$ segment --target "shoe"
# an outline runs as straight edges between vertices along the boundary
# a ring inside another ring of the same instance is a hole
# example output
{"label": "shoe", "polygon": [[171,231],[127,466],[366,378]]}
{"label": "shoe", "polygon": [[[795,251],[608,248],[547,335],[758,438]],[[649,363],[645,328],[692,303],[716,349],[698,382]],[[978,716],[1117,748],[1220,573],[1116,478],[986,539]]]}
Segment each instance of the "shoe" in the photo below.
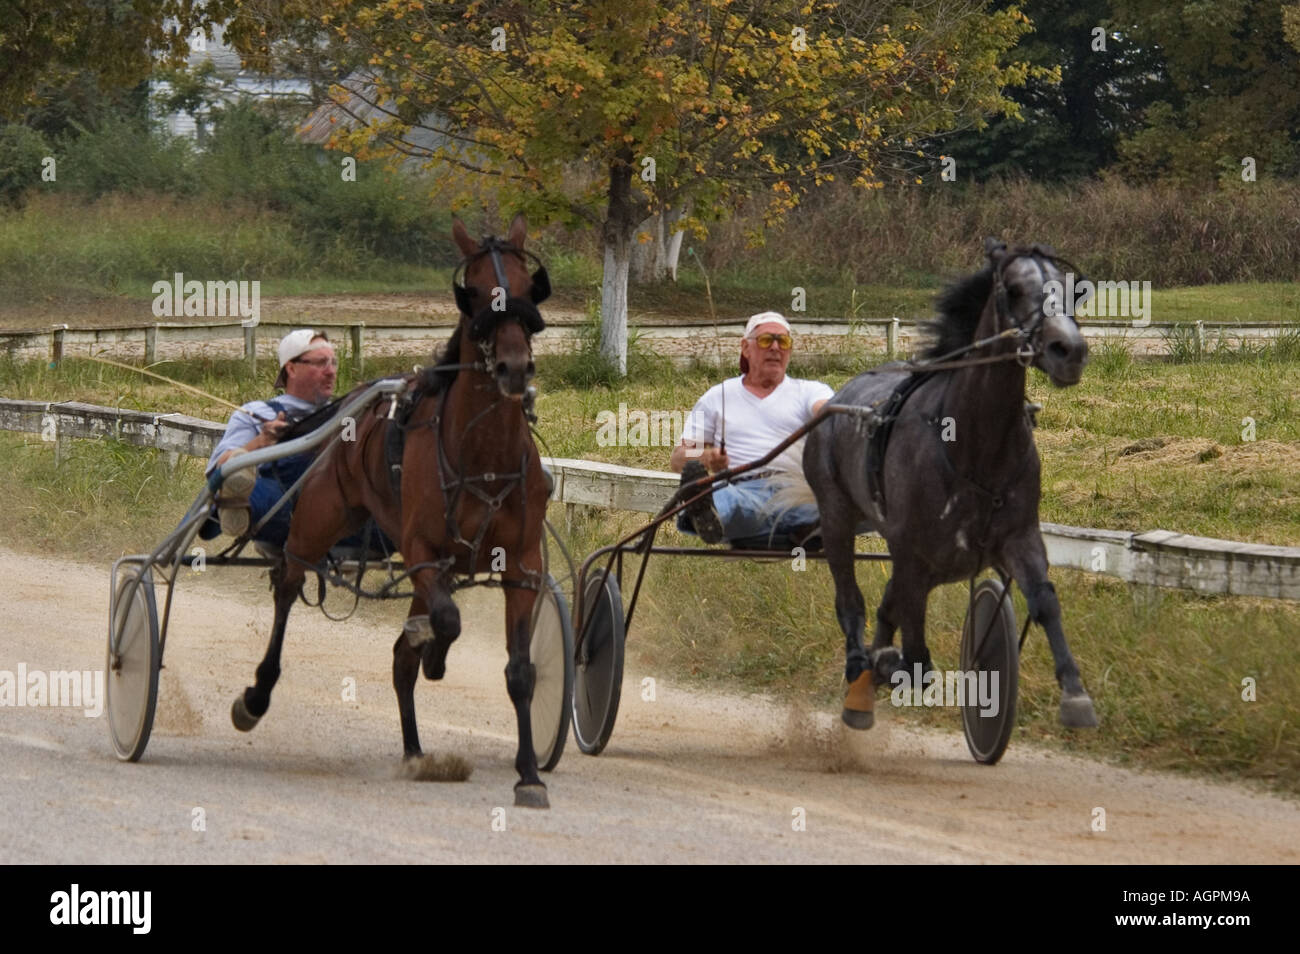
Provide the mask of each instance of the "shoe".
{"label": "shoe", "polygon": [[[726,538],[720,517],[715,507],[711,493],[687,506],[684,511],[701,540],[710,544],[723,543]],[[709,474],[700,461],[688,461],[684,466],[679,487],[684,487]]]}
{"label": "shoe", "polygon": [[245,468],[231,474],[222,483],[217,500],[219,521],[222,532],[237,539],[247,533],[250,523],[250,513],[249,500],[257,478],[254,468]]}

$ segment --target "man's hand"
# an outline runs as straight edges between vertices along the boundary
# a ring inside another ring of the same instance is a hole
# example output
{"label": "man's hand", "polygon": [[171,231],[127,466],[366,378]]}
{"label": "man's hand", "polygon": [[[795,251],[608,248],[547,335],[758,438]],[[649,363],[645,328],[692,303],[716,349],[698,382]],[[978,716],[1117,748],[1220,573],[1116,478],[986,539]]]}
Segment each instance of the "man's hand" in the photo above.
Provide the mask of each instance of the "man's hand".
{"label": "man's hand", "polygon": [[246,450],[255,450],[271,446],[277,443],[283,433],[290,425],[286,418],[285,412],[281,411],[276,418],[263,424],[259,434],[245,446]]}
{"label": "man's hand", "polygon": [[730,465],[728,456],[725,452],[713,447],[705,447],[700,456],[700,460],[711,475],[727,469]]}

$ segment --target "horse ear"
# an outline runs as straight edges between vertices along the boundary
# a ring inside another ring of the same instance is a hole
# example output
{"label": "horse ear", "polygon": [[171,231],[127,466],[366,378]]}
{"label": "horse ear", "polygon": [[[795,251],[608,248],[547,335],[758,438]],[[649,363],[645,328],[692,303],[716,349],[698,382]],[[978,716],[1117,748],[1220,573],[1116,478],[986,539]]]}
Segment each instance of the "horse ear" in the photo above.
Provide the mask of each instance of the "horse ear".
{"label": "horse ear", "polygon": [[521,212],[516,215],[511,222],[507,235],[507,239],[514,248],[521,250],[523,249],[527,234],[527,224],[525,215]]}
{"label": "horse ear", "polygon": [[985,254],[992,262],[996,263],[1005,253],[1007,247],[1005,243],[994,237],[989,236],[985,238],[984,246]]}
{"label": "horse ear", "polygon": [[478,244],[471,239],[464,225],[458,217],[453,220],[452,237],[455,243],[465,257],[468,257],[478,250]]}
{"label": "horse ear", "polygon": [[462,285],[454,284],[453,288],[456,302],[460,311],[468,317],[472,315],[471,307],[472,303],[472,294],[469,289]]}
{"label": "horse ear", "polygon": [[1057,254],[1054,246],[1038,243],[1034,243],[1031,250],[1036,254],[1049,258],[1056,258]]}
{"label": "horse ear", "polygon": [[544,266],[540,266],[532,275],[532,284],[530,290],[530,299],[535,304],[539,304],[548,298],[552,292],[548,274]]}

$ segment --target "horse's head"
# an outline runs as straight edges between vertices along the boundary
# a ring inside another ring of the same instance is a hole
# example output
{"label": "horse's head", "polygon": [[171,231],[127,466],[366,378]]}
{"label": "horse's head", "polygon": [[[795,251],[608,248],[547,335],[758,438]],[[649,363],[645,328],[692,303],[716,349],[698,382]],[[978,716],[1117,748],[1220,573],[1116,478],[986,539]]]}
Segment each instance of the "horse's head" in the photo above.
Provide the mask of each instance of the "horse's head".
{"label": "horse's head", "polygon": [[[1061,266],[1073,269],[1048,246],[1038,245],[1010,248],[994,239],[987,239],[986,252],[993,272],[998,331],[1004,330],[1009,324],[1019,327],[1026,336],[1027,354],[1032,351],[1031,364],[1043,371],[1056,387],[1067,387],[1079,383],[1088,357],[1088,347],[1075,319],[1063,306],[1066,275]],[[1083,278],[1075,274],[1076,282]]]}
{"label": "horse's head", "polygon": [[526,220],[520,213],[514,217],[505,240],[489,236],[480,243],[474,243],[458,218],[454,223],[453,238],[464,257],[459,271],[461,280],[454,283],[455,297],[461,313],[461,332],[478,345],[483,355],[487,372],[495,377],[502,394],[514,400],[522,400],[535,370],[530,343],[532,335],[545,327],[537,305],[551,293],[546,269],[541,265],[530,275],[527,268],[528,258],[537,259],[524,251]]}

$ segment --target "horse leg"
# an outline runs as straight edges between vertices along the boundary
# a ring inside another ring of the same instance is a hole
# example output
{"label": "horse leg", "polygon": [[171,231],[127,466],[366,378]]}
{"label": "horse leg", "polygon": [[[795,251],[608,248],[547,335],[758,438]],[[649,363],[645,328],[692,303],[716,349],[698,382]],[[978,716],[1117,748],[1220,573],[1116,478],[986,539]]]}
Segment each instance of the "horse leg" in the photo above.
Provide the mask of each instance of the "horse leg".
{"label": "horse leg", "polygon": [[1059,715],[1062,725],[1073,728],[1093,728],[1099,725],[1092,701],[1084,686],[1076,663],[1069,649],[1063,629],[1059,602],[1053,585],[1047,578],[1048,563],[1042,540],[1036,529],[1033,534],[1017,540],[1007,547],[1007,564],[1026,599],[1029,618],[1045,629],[1055,664],[1055,674],[1062,691]]}
{"label": "horse leg", "polygon": [[[453,600],[444,573],[431,567],[426,567],[411,573],[412,583],[424,606],[428,609],[427,621],[415,614],[413,602],[411,616],[407,621],[405,633],[413,646],[419,649],[425,675],[428,680],[439,680],[444,677],[446,656],[450,646],[460,636],[461,622],[459,611]],[[411,565],[436,562],[439,556],[426,546],[419,546],[410,560]]]}
{"label": "horse leg", "polygon": [[546,788],[539,776],[531,723],[531,705],[537,672],[530,658],[531,618],[537,591],[523,586],[505,586],[505,602],[508,660],[505,670],[507,690],[516,713],[518,733],[518,747],[515,765],[520,778],[515,787],[515,805],[521,807],[550,808]]}
{"label": "horse leg", "polygon": [[[856,581],[854,553],[854,521],[822,519],[822,530],[824,553],[834,581],[836,616],[845,638],[845,677],[849,687],[841,713],[842,721],[852,728],[866,730],[874,725],[874,704],[875,694],[870,661],[864,642],[866,615],[864,599]],[[833,512],[829,507],[822,513]]]}
{"label": "horse leg", "polygon": [[887,682],[894,671],[902,667],[901,654],[892,644],[897,628],[894,615],[893,597],[896,577],[892,575],[886,584],[880,605],[876,615],[876,625],[870,655],[876,678],[883,682]]}
{"label": "horse leg", "polygon": [[902,657],[880,660],[877,671],[881,678],[892,681],[896,672],[903,670],[911,677],[915,665],[920,664],[922,676],[932,668],[930,652],[925,640],[925,622],[928,596],[931,588],[921,567],[910,561],[899,562],[895,556],[895,569],[889,589],[890,619],[897,624],[902,633]]}
{"label": "horse leg", "polygon": [[236,729],[246,732],[252,730],[269,707],[271,692],[280,675],[280,659],[287,619],[304,578],[303,568],[297,563],[285,560],[273,571],[275,611],[275,618],[267,651],[256,671],[255,685],[247,688],[232,704],[232,721]]}
{"label": "horse leg", "polygon": [[[309,480],[307,487],[295,506],[295,511],[310,513],[310,524],[303,519],[292,520],[281,558],[271,574],[275,605],[275,618],[267,651],[256,671],[255,686],[247,687],[232,705],[232,722],[239,731],[251,731],[269,707],[271,693],[280,675],[280,659],[287,619],[305,578],[306,568],[315,565],[342,534],[348,523],[347,507],[341,497],[313,491],[318,485]],[[292,560],[289,554],[297,554]]]}
{"label": "horse leg", "polygon": [[[420,668],[421,652],[412,642],[409,632],[413,627],[405,626],[393,647],[393,684],[398,701],[404,753],[407,758],[422,755],[417,730],[413,692]],[[423,599],[417,595],[413,598],[407,621],[416,620],[426,624],[428,616],[427,608]]]}

